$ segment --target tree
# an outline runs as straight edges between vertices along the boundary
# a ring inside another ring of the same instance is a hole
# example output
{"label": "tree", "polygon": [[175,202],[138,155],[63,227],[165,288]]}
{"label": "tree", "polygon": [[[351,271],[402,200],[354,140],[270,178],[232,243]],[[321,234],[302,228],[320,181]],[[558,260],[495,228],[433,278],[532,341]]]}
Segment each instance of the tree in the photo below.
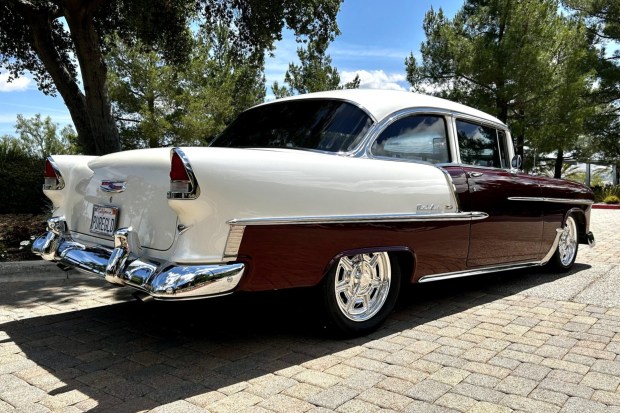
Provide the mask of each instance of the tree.
{"label": "tree", "polygon": [[104,39],[116,34],[129,45],[138,40],[160,53],[167,62],[186,62],[191,49],[191,35],[190,24],[199,14],[205,27],[221,24],[235,29],[234,43],[238,50],[252,54],[272,49],[274,41],[280,39],[282,30],[285,25],[293,30],[297,35],[330,40],[337,31],[336,16],[342,0],[327,0],[319,2],[312,0],[287,0],[276,2],[260,0],[75,0],[6,0],[0,4],[0,66],[8,69],[13,79],[28,71],[33,74],[40,90],[48,94],[59,93],[68,107],[82,146],[87,154],[102,154],[120,150],[121,146],[117,128],[112,115],[107,86],[107,69],[104,59],[108,52]]}
{"label": "tree", "polygon": [[581,21],[558,14],[558,2],[553,0],[468,0],[452,20],[446,18],[441,9],[437,12],[432,9],[425,15],[424,28],[427,38],[421,47],[422,61],[419,65],[412,53],[406,60],[407,77],[416,90],[424,90],[430,86],[438,95],[479,108],[495,115],[502,121],[509,124],[518,142],[518,150],[522,155],[526,137],[531,145],[539,145],[547,151],[556,151],[560,167],[564,151],[570,150],[583,130],[583,123],[589,108],[583,98],[593,83],[593,73],[588,65],[594,51]]}
{"label": "tree", "polygon": [[620,22],[620,5],[617,1],[601,0],[565,0],[564,4],[582,18],[586,20],[588,30],[599,49],[598,59],[591,66],[596,69],[597,78],[596,87],[593,88],[589,97],[596,110],[595,115],[590,118],[586,126],[588,135],[581,151],[580,156],[587,159],[594,157],[610,163],[620,163]]}
{"label": "tree", "polygon": [[199,145],[207,143],[222,130],[241,111],[264,100],[265,92],[263,72],[263,56],[243,56],[240,60],[230,41],[230,29],[220,26],[207,33],[202,29],[193,34],[189,61],[184,65],[167,64],[156,51],[148,51],[140,42],[129,46],[116,37],[110,41],[111,47],[106,60],[109,68],[110,95],[115,116],[119,125],[121,138],[124,148],[156,147],[171,145]]}
{"label": "tree", "polygon": [[44,119],[38,114],[31,118],[27,118],[18,113],[15,127],[18,137],[4,136],[1,139],[2,152],[20,153],[33,158],[43,159],[52,154],[73,154],[78,153],[79,149],[77,146],[77,137],[75,132],[71,126],[66,126],[59,131],[58,129],[59,125],[53,122],[49,116]]}
{"label": "tree", "polygon": [[360,79],[357,75],[352,81],[340,86],[340,76],[338,70],[331,65],[332,61],[330,56],[326,54],[326,52],[329,42],[317,40],[308,43],[307,48],[298,47],[297,54],[300,61],[300,66],[290,62],[284,81],[288,86],[280,86],[277,81],[272,84],[272,91],[276,98],[280,98],[297,94],[301,94],[322,91],[340,89],[351,89],[358,88],[360,83]]}

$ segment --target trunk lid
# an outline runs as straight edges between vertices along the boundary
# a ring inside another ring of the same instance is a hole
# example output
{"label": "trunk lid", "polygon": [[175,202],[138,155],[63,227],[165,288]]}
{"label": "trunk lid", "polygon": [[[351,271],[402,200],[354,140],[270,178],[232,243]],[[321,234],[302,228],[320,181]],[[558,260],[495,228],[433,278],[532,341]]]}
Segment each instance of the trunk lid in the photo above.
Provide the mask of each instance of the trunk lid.
{"label": "trunk lid", "polygon": [[[168,250],[172,245],[176,234],[177,216],[168,206],[167,195],[170,184],[169,174],[170,168],[170,149],[166,148],[121,152],[103,156],[89,162],[88,166],[93,172],[91,176],[76,183],[75,190],[78,196],[72,210],[70,227],[74,232],[108,241],[109,246],[114,237],[101,232],[112,232],[111,219],[106,222],[106,217],[111,218],[110,208],[115,208],[117,212],[114,228],[132,227],[137,231],[143,247],[158,250]],[[99,220],[100,225],[93,225],[93,219]]]}

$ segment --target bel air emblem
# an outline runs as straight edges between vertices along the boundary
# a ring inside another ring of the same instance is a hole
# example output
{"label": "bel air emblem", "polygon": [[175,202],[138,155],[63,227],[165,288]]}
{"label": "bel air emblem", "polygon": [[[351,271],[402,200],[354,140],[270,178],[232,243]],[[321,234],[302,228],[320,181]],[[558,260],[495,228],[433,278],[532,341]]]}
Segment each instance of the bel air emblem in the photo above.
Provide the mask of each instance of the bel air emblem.
{"label": "bel air emblem", "polygon": [[127,183],[123,181],[113,181],[103,180],[100,185],[100,189],[105,192],[118,193],[122,192],[126,189],[126,185]]}
{"label": "bel air emblem", "polygon": [[417,204],[416,209],[417,213],[419,214],[430,213],[435,212],[440,210],[439,206],[432,203],[430,204]]}

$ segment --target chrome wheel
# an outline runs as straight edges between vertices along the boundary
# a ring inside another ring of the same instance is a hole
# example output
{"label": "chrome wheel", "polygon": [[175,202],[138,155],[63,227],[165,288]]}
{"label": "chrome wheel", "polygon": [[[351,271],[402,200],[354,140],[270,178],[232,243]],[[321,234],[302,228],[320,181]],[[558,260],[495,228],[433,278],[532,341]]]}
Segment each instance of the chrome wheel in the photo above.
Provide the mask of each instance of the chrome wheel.
{"label": "chrome wheel", "polygon": [[334,280],[334,293],[338,307],[345,317],[355,322],[363,322],[369,320],[379,312],[386,302],[392,281],[392,275],[389,256],[385,251],[376,253],[360,254],[340,258],[336,268]]}
{"label": "chrome wheel", "polygon": [[574,261],[577,250],[577,230],[575,221],[571,215],[566,219],[566,223],[560,236],[558,247],[559,259],[561,264],[566,267],[570,266]]}

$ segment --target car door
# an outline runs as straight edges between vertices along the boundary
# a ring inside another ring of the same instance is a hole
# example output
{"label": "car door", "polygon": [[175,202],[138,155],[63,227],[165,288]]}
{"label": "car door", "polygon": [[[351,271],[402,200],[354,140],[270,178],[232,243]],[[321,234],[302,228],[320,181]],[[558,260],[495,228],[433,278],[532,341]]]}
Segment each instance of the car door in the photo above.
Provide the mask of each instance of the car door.
{"label": "car door", "polygon": [[471,222],[470,241],[467,263],[467,267],[491,266],[523,261],[532,261],[540,259],[540,249],[543,229],[542,216],[542,206],[540,202],[527,203],[517,202],[511,198],[537,198],[541,196],[541,187],[536,180],[523,173],[518,173],[510,168],[510,158],[509,139],[505,131],[470,120],[456,119],[455,123],[461,166],[466,178],[469,193],[467,207],[474,211],[486,212],[489,216],[487,219]]}

